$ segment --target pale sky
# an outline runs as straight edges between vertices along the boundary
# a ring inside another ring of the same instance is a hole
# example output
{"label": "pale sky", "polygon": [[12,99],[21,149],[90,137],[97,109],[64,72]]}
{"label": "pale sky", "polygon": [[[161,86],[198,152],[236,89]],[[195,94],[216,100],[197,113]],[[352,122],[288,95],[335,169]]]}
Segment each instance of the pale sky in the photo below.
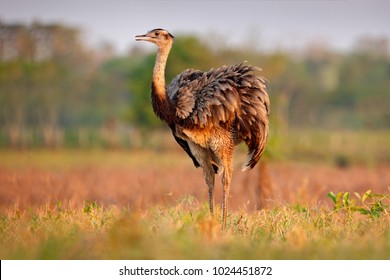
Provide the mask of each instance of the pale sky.
{"label": "pale sky", "polygon": [[10,23],[18,22],[29,23],[35,20],[45,23],[59,22],[82,28],[86,40],[92,45],[104,40],[112,42],[119,51],[125,51],[134,45],[134,36],[140,34],[157,27],[165,28],[175,35],[182,33],[193,33],[210,36],[213,41],[218,40],[215,34],[221,35],[228,43],[239,43],[243,41],[257,42],[262,48],[275,48],[279,47],[298,48],[305,46],[308,42],[319,41],[331,47],[342,49],[347,49],[359,38],[363,36],[384,36],[390,39],[390,1],[372,0],[302,0],[276,1],[258,0],[244,1],[232,0],[228,1],[218,0],[210,1],[204,0],[192,1],[188,0],[164,1],[103,0],[0,0],[0,20]]}

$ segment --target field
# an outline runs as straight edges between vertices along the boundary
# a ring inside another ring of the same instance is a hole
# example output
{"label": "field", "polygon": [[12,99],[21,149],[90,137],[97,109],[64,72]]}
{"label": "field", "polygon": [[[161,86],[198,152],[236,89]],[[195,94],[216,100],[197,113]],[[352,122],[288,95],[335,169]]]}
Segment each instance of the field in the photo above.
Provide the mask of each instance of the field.
{"label": "field", "polygon": [[[0,150],[0,259],[390,259],[390,225],[389,198],[384,196],[371,196],[374,206],[378,206],[378,198],[383,199],[382,209],[374,213],[363,213],[361,203],[354,193],[362,194],[371,189],[373,194],[389,195],[390,177],[390,165],[385,161],[348,162],[338,159],[334,165],[326,161],[268,160],[254,170],[247,172],[240,172],[244,154],[240,152],[236,153],[227,230],[220,231],[220,207],[215,219],[208,214],[207,190],[203,182],[202,171],[193,168],[191,161],[178,149],[157,150],[21,150]],[[337,212],[334,203],[327,195],[331,191],[336,194],[349,191],[351,197],[344,197],[344,203]],[[222,190],[217,176],[216,201],[220,205]],[[357,206],[352,205],[354,199]]]}

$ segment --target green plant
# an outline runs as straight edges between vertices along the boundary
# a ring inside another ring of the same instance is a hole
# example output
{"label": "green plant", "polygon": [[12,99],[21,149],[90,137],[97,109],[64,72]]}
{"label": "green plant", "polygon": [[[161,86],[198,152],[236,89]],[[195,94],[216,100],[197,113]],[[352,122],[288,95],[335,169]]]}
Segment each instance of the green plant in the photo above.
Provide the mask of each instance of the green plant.
{"label": "green plant", "polygon": [[101,207],[99,205],[96,201],[92,201],[86,200],[84,204],[83,212],[86,213],[93,213],[91,212],[96,211],[100,210]]}
{"label": "green plant", "polygon": [[336,194],[330,191],[327,195],[334,203],[334,210],[337,211],[343,210],[349,213],[356,212],[360,212],[361,214],[368,215],[372,218],[378,217],[382,214],[390,210],[390,194],[373,194],[371,190],[368,190],[362,195],[356,192],[354,192],[355,197],[357,198],[361,205],[357,205],[356,199],[350,198],[350,192],[340,192]]}

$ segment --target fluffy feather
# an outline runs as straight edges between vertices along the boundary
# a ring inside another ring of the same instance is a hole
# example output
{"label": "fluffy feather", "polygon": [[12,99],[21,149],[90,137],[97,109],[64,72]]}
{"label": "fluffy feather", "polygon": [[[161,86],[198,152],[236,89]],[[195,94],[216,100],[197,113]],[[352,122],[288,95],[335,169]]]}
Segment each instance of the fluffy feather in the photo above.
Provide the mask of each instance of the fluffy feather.
{"label": "fluffy feather", "polygon": [[176,122],[182,126],[188,128],[202,129],[217,124],[227,128],[231,127],[232,133],[236,138],[234,142],[237,143],[244,141],[248,147],[248,160],[246,164],[246,169],[254,167],[260,158],[264,150],[268,132],[269,98],[267,93],[264,79],[258,74],[261,69],[241,63],[233,66],[225,66],[205,72],[190,69],[175,77],[166,90],[175,108]]}

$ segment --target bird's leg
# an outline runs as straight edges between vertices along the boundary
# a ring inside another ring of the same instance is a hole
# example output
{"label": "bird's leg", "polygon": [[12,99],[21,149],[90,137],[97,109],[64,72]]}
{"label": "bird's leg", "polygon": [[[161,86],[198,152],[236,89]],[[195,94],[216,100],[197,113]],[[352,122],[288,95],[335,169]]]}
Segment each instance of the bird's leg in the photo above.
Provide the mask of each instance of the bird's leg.
{"label": "bird's leg", "polygon": [[222,215],[222,229],[226,229],[227,219],[228,203],[230,188],[231,179],[232,173],[232,169],[230,165],[229,163],[229,165],[225,165],[224,168],[222,175],[223,196]]}
{"label": "bird's leg", "polygon": [[232,176],[232,164],[233,150],[234,144],[230,142],[230,146],[229,144],[219,147],[215,154],[217,154],[219,158],[223,168],[222,175],[223,199],[222,206],[222,229],[226,229],[227,222],[228,202],[229,197],[231,180]]}
{"label": "bird's leg", "polygon": [[214,170],[211,163],[209,162],[204,162],[203,167],[204,176],[206,183],[208,187],[209,197],[209,206],[210,212],[213,217],[214,213],[214,189],[215,177]]}
{"label": "bird's leg", "polygon": [[203,172],[206,184],[207,184],[209,193],[209,207],[211,215],[215,214],[214,213],[214,192],[215,172],[212,163],[212,159],[210,154],[208,150],[190,141],[189,140],[188,144],[190,148],[191,152],[203,168]]}

